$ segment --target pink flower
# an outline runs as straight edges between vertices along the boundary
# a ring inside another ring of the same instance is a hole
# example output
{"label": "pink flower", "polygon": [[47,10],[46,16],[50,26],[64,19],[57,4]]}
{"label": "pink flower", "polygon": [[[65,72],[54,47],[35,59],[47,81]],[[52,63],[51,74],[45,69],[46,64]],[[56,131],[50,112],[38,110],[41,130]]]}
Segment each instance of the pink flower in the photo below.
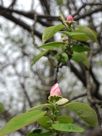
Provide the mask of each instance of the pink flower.
{"label": "pink flower", "polygon": [[68,23],[72,23],[74,21],[74,17],[70,15],[68,16],[67,17],[67,21]]}
{"label": "pink flower", "polygon": [[62,96],[61,91],[59,87],[58,83],[57,83],[53,85],[50,91],[50,96],[61,96],[61,94]]}

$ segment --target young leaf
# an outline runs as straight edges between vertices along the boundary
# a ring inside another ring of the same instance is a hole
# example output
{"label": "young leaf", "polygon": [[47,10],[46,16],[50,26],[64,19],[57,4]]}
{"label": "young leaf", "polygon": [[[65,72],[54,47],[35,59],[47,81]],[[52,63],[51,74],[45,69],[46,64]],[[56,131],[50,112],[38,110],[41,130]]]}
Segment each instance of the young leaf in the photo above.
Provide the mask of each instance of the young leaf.
{"label": "young leaf", "polygon": [[90,28],[86,26],[79,26],[76,28],[76,32],[81,32],[86,34],[90,39],[91,40],[95,42],[97,42],[97,35],[95,31]]}
{"label": "young leaf", "polygon": [[64,25],[60,24],[58,25],[49,27],[44,30],[42,37],[42,41],[45,42],[49,39],[53,37],[55,33],[63,29],[64,27]]}
{"label": "young leaf", "polygon": [[57,62],[61,62],[62,64],[66,64],[69,58],[68,57],[67,53],[63,52],[56,54],[55,58],[59,61]]}
{"label": "young leaf", "polygon": [[72,50],[76,52],[81,52],[90,51],[90,48],[88,46],[82,45],[73,45]]}
{"label": "young leaf", "polygon": [[16,116],[9,121],[4,127],[5,128],[0,129],[0,136],[3,136],[10,133],[22,128],[34,122],[35,122],[45,115],[46,112],[44,112],[40,110],[32,110],[34,111],[29,111],[28,113],[28,111],[24,113],[22,113]]}
{"label": "young leaf", "polygon": [[67,104],[66,103],[65,107],[69,108],[67,109],[74,112],[82,119],[91,126],[94,127],[98,125],[98,121],[96,113],[88,104],[79,102],[71,102]]}
{"label": "young leaf", "polygon": [[74,31],[75,32],[62,32],[65,34],[71,37],[72,39],[80,41],[88,41],[90,39],[87,35],[87,34],[82,32],[78,32]]}
{"label": "young leaf", "polygon": [[47,54],[49,50],[45,50],[41,51],[38,55],[33,57],[32,61],[32,65],[33,65],[42,57]]}
{"label": "young leaf", "polygon": [[50,42],[45,44],[44,44],[41,46],[39,47],[45,49],[50,49],[59,48],[65,46],[65,43],[61,42]]}
{"label": "young leaf", "polygon": [[66,64],[68,60],[68,56],[65,52],[61,54],[61,59],[60,57],[61,60],[60,61],[64,64],[65,62]]}
{"label": "young leaf", "polygon": [[90,65],[90,64],[88,60],[87,54],[83,52],[81,53],[77,52],[73,52],[72,57],[73,60],[80,63],[84,64],[88,69]]}
{"label": "young leaf", "polygon": [[53,124],[52,127],[54,129],[58,131],[67,132],[80,132],[80,133],[84,131],[84,129],[80,127],[75,124],[69,123],[55,123],[57,124]]}

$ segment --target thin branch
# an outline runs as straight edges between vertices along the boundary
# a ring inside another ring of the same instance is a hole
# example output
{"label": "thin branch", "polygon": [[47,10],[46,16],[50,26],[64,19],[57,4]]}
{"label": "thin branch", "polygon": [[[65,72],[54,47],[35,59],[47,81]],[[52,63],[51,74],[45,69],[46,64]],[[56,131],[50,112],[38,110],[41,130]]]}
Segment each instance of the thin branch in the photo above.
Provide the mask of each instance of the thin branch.
{"label": "thin branch", "polygon": [[50,15],[50,9],[49,2],[51,1],[45,0],[41,1],[43,0],[39,0],[43,9],[44,13],[45,14]]}
{"label": "thin branch", "polygon": [[70,99],[70,101],[72,101],[83,97],[87,96],[87,93],[82,93],[84,94],[81,94]]}
{"label": "thin branch", "polygon": [[[2,7],[1,5],[0,8],[1,11],[0,11],[2,15],[2,16],[6,17],[3,15],[6,15],[1,12],[5,12],[3,13],[7,12],[14,13],[25,16],[26,17],[32,19],[34,19],[34,12],[28,12],[15,10]],[[37,16],[37,21],[43,25],[44,26],[49,26],[52,24],[49,24],[46,22],[42,20],[42,19],[54,21],[60,21],[60,20],[59,16],[54,16],[44,15],[40,15],[36,13],[35,13]],[[84,18],[98,12],[101,12],[102,11],[102,7],[98,7],[100,8],[97,8],[91,11],[87,12],[84,14],[77,17],[75,17],[75,21],[79,20],[80,19]],[[75,14],[79,14],[78,13],[81,9],[82,7],[77,11],[78,12],[72,15],[75,16]],[[38,33],[37,35],[39,35]]]}
{"label": "thin branch", "polygon": [[98,12],[102,12],[102,7],[98,7],[100,8],[97,8],[84,14],[74,18],[76,19],[74,20],[78,20],[89,16],[93,14]]}
{"label": "thin branch", "polygon": [[12,10],[15,5],[17,1],[18,0],[12,0],[12,1],[8,8],[12,8]]}
{"label": "thin branch", "polygon": [[78,15],[81,10],[87,6],[96,6],[100,5],[98,6],[102,5],[102,3],[84,3],[77,11],[77,12],[72,15],[74,16]]}
{"label": "thin branch", "polygon": [[[6,14],[1,15],[4,17],[18,25],[21,26],[21,27],[29,32],[33,31],[32,30],[30,26],[23,21],[17,18],[10,14],[4,13]],[[35,30],[34,31],[35,35],[37,35],[41,40],[42,36],[41,33]]]}
{"label": "thin branch", "polygon": [[100,93],[99,95],[99,90],[100,84],[92,70],[92,68],[90,68],[90,74],[92,78],[95,85],[95,88],[93,92],[94,97],[95,97],[100,100],[102,100],[102,95]]}
{"label": "thin branch", "polygon": [[0,11],[1,9],[0,13],[2,14],[7,13],[11,13],[9,14],[14,13],[15,13],[22,16],[26,17],[33,20],[35,15],[36,15],[37,19],[37,20],[41,25],[46,26],[50,26],[50,24],[42,20],[42,15],[40,15],[34,11],[29,12],[14,10],[16,9],[12,9],[0,6]]}
{"label": "thin branch", "polygon": [[86,80],[84,76],[83,78],[83,76],[79,70],[71,63],[70,62],[70,67],[72,71],[76,76],[77,78],[78,76],[78,78],[82,83],[86,88]]}
{"label": "thin branch", "polygon": [[19,82],[21,83],[20,84],[23,90],[25,96],[30,107],[34,106],[33,105],[27,92],[25,87],[24,83]]}

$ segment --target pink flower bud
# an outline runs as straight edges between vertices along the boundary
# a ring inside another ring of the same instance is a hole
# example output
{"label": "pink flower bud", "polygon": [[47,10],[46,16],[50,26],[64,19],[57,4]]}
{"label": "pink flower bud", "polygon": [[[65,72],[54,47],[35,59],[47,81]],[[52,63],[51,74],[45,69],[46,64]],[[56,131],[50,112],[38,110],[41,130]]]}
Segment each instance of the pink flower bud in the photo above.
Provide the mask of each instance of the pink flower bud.
{"label": "pink flower bud", "polygon": [[57,83],[53,85],[50,91],[50,96],[61,96],[61,94],[62,96],[61,91],[59,87],[58,83]]}
{"label": "pink flower bud", "polygon": [[72,23],[74,21],[74,17],[70,15],[68,16],[67,17],[67,21],[68,23]]}

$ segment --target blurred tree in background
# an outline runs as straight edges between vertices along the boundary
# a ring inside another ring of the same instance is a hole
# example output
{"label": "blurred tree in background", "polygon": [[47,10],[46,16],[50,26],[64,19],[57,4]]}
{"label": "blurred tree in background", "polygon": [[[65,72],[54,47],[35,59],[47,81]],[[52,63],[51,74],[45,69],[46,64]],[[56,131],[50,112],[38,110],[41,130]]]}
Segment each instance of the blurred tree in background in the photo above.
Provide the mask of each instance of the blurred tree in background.
{"label": "blurred tree in background", "polygon": [[[13,116],[37,104],[46,102],[49,95],[49,91],[55,80],[56,69],[54,69],[55,62],[53,56],[44,57],[33,66],[31,64],[33,57],[37,55],[39,51],[38,47],[43,43],[41,43],[42,37],[42,33],[45,27],[51,26],[56,24],[60,22],[59,17],[61,14],[65,17],[69,15],[73,15],[77,24],[87,25],[96,31],[98,36],[98,43],[90,43],[91,53],[89,56],[89,58],[91,65],[88,75],[85,71],[85,69],[82,64],[76,64],[75,62],[71,62],[70,65],[62,67],[58,72],[58,80],[62,90],[64,96],[71,100],[77,99],[83,101],[87,102],[87,98],[92,107],[96,110],[101,125],[102,121],[102,74],[102,68],[101,70],[102,62],[102,56],[101,58],[102,49],[102,0],[24,0],[0,0],[0,102],[4,104],[5,110],[0,116],[0,128]],[[89,131],[85,132],[85,136],[91,135],[94,136],[101,136],[101,130],[96,129],[93,132]],[[20,130],[13,135],[19,135],[23,136],[31,128],[27,127],[24,129]],[[55,39],[60,39],[60,34],[56,34]],[[71,136],[76,136],[80,134],[68,134]]]}

